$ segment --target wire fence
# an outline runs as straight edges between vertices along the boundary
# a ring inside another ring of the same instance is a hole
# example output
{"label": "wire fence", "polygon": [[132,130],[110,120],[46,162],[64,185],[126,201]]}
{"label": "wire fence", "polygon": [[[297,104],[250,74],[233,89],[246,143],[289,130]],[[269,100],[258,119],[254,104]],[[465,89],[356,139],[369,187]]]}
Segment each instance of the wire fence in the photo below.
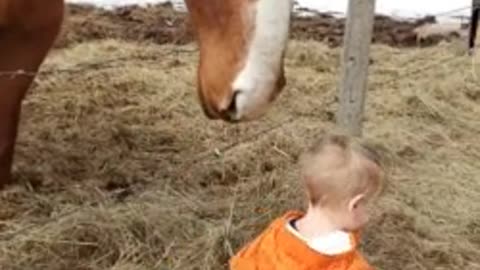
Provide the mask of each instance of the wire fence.
{"label": "wire fence", "polygon": [[0,76],[10,77],[12,79],[21,76],[33,77],[40,76],[49,76],[59,74],[70,74],[87,71],[96,70],[115,68],[123,65],[128,62],[132,62],[139,61],[145,63],[158,61],[163,56],[176,54],[193,53],[197,50],[181,49],[175,49],[161,54],[151,55],[139,55],[123,57],[118,57],[102,61],[88,62],[78,64],[72,67],[66,68],[52,68],[36,71],[29,71],[22,69],[18,69],[10,71],[0,71]]}
{"label": "wire fence", "polygon": [[475,5],[469,5],[471,6],[466,6],[459,8],[447,11],[443,11],[439,13],[433,14],[430,16],[441,17],[447,17],[455,13],[456,13],[467,10],[478,7]]}

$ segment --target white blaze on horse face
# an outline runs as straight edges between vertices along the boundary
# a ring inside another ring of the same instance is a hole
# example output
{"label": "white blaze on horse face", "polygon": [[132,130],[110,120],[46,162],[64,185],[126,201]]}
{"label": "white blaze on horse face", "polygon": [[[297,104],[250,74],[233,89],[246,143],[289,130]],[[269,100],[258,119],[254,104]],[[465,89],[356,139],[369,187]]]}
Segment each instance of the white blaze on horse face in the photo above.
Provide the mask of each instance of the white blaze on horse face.
{"label": "white blaze on horse face", "polygon": [[293,0],[258,0],[252,4],[252,10],[255,21],[252,39],[249,44],[244,67],[238,74],[232,85],[234,91],[236,91],[236,119],[252,119],[258,117],[266,111],[271,100],[271,96],[276,89],[276,83],[280,74],[283,56],[287,45],[290,25],[290,18],[293,5]]}

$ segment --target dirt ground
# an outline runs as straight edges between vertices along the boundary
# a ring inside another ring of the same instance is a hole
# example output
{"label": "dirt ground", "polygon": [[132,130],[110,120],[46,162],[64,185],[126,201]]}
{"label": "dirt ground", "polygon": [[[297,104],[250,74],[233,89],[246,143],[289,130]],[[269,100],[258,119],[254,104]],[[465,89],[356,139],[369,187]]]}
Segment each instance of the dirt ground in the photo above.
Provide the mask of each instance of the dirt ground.
{"label": "dirt ground", "polygon": [[[184,13],[174,10],[170,3],[152,5],[148,8],[136,6],[128,6],[112,10],[106,10],[84,5],[69,5],[69,18],[65,26],[68,31],[64,31],[56,44],[58,48],[81,42],[100,39],[113,38],[135,41],[150,41],[159,44],[167,43],[181,45],[192,42],[193,38],[191,29]],[[344,19],[338,19],[328,14],[318,13],[310,17],[295,16],[292,25],[292,38],[299,40],[313,40],[325,42],[332,47],[341,46],[343,38]],[[407,47],[416,46],[416,36],[412,29],[424,23],[436,21],[434,17],[427,17],[413,21],[403,21],[395,20],[389,17],[378,15],[375,19],[373,42],[398,47]],[[427,41],[425,45],[434,45],[439,43],[443,38],[437,38]]]}
{"label": "dirt ground", "polygon": [[[53,51],[25,102],[15,162],[15,176],[20,183],[0,192],[0,265],[2,270],[37,269],[62,270],[227,269],[228,258],[276,217],[290,209],[303,207],[298,180],[297,157],[316,136],[333,129],[335,120],[339,49],[313,40],[291,40],[286,62],[287,87],[268,115],[260,121],[236,125],[211,122],[204,117],[196,98],[194,81],[197,53],[193,44],[180,45],[131,42],[131,38],[112,35],[115,39],[89,40]],[[480,57],[473,60],[461,53],[456,42],[427,48],[394,48],[380,44],[373,45],[369,87],[366,108],[365,137],[383,146],[392,162],[386,193],[379,203],[374,220],[363,236],[363,249],[370,262],[379,270],[424,270],[480,269],[480,145],[478,135],[480,131]]]}

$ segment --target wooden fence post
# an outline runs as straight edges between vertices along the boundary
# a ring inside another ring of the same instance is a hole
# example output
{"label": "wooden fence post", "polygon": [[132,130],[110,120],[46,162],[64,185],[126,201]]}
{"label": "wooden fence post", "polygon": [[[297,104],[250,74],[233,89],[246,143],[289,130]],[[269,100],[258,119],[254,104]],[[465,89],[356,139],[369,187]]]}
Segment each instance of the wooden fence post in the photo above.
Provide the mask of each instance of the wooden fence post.
{"label": "wooden fence post", "polygon": [[337,123],[342,130],[353,136],[362,136],[362,124],[368,77],[368,68],[370,60],[370,46],[372,38],[375,10],[375,0],[349,0],[349,5],[347,15],[344,38],[344,47],[342,55],[342,59],[341,76],[339,84],[339,109],[337,113]]}
{"label": "wooden fence post", "polygon": [[470,22],[469,28],[469,42],[468,47],[470,56],[471,55],[473,55],[475,46],[475,44],[477,33],[478,24],[480,12],[480,0],[472,0],[472,6]]}

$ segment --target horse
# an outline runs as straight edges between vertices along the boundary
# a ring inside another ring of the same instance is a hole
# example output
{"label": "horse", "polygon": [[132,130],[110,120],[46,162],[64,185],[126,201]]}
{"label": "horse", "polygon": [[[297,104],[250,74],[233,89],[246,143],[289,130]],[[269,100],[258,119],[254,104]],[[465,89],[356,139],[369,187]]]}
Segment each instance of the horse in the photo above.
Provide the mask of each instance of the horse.
{"label": "horse", "polygon": [[[199,46],[199,61],[197,67],[196,91],[204,115],[210,120],[222,120],[229,124],[250,121],[261,118],[286,85],[283,62],[288,40],[293,0],[185,0],[188,14]],[[21,112],[21,104],[38,71],[51,50],[62,28],[67,10],[64,0],[0,0],[0,189],[12,181],[11,171]]]}

